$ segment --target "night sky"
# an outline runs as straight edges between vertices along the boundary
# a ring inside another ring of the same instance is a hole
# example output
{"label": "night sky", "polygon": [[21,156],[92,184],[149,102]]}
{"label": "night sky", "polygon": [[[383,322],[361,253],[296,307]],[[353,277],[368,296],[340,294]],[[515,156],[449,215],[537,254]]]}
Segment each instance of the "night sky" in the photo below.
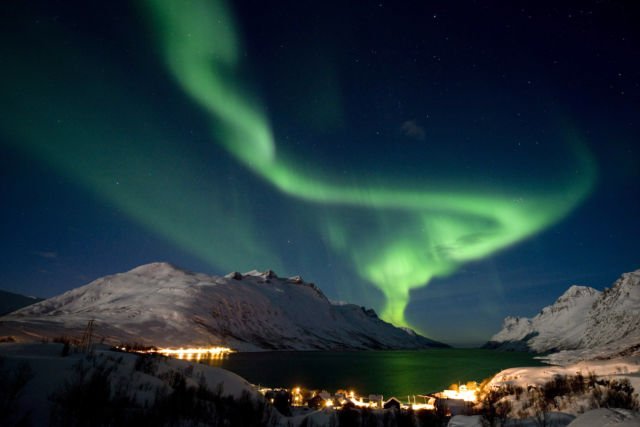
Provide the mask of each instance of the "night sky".
{"label": "night sky", "polygon": [[0,19],[0,92],[1,250],[0,289],[47,298],[101,277],[153,261],[166,261],[189,270],[213,274],[271,268],[282,276],[299,274],[320,286],[329,298],[374,307],[387,321],[410,326],[432,338],[455,344],[479,344],[499,329],[505,315],[533,315],[573,284],[607,287],[622,273],[640,268],[640,48],[639,11],[632,1],[478,1],[442,2],[168,1],[43,1],[6,1]]}

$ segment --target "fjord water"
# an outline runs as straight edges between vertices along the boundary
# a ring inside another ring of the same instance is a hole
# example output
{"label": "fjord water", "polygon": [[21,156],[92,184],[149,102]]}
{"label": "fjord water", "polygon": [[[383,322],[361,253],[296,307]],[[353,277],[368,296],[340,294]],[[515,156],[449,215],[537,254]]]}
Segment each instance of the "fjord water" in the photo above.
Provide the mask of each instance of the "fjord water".
{"label": "fjord water", "polygon": [[400,397],[434,392],[447,388],[450,384],[471,381],[481,381],[504,369],[521,366],[539,366],[543,364],[528,353],[516,352],[503,352],[475,349],[432,349],[417,351],[308,352],[278,352],[234,353],[223,359],[213,360],[209,363],[236,373],[255,385],[290,388],[300,386],[310,389],[323,389],[334,392],[339,389],[355,389],[360,395],[377,394]]}

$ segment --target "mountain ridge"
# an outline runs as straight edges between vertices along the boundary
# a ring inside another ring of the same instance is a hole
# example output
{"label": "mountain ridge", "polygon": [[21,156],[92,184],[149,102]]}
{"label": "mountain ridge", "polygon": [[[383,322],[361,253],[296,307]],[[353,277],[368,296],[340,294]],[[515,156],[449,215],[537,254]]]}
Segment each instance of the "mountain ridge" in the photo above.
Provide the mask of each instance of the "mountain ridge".
{"label": "mountain ridge", "polygon": [[571,286],[553,304],[543,308],[537,315],[531,318],[509,316],[504,319],[502,329],[491,338],[483,347],[504,350],[521,350],[539,353],[566,351],[594,351],[600,354],[621,354],[633,348],[640,347],[640,270],[622,274],[612,287],[601,292],[593,288],[584,286]]}
{"label": "mountain ridge", "polygon": [[447,346],[416,334],[411,334],[379,319],[373,310],[352,304],[334,305],[315,284],[306,282],[299,276],[280,278],[271,270],[260,272],[255,270],[245,273],[232,272],[225,276],[210,276],[185,270],[166,263],[152,263],[137,267],[127,272],[105,276],[85,285],[0,318],[0,336],[9,335],[24,339],[51,338],[62,335],[80,336],[88,321],[94,319],[97,333],[105,342],[135,342],[154,346],[220,345],[243,351],[278,350],[353,350],[376,349],[413,349]]}

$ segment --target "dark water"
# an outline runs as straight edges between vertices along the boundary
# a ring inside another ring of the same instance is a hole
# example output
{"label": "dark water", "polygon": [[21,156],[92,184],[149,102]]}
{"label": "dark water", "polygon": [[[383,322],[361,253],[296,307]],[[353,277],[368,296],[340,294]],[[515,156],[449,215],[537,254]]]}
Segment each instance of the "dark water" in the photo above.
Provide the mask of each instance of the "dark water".
{"label": "dark water", "polygon": [[540,362],[527,353],[469,349],[435,349],[418,351],[317,352],[281,352],[235,353],[222,360],[211,361],[211,364],[233,371],[252,383],[270,387],[291,387],[300,386],[310,389],[324,389],[334,392],[339,389],[354,389],[360,394],[379,394],[401,396],[429,393],[447,388],[452,383],[464,383],[468,381],[481,381],[503,369],[521,366],[541,366]]}

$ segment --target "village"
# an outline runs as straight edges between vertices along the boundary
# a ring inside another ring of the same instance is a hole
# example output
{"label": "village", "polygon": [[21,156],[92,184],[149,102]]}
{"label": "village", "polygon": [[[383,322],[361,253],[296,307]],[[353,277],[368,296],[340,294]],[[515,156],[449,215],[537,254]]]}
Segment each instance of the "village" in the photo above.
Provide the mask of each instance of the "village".
{"label": "village", "polygon": [[[355,409],[417,411],[438,412],[445,416],[472,414],[474,405],[479,401],[477,395],[479,388],[477,382],[471,381],[464,384],[453,384],[447,389],[441,391],[423,394],[406,396],[406,399],[393,396],[386,399],[382,394],[369,394],[365,396],[358,395],[355,390],[340,389],[333,394],[325,390],[314,390],[299,386],[290,389],[284,388],[268,388],[254,385],[255,389],[264,396],[265,400],[284,413],[300,415],[312,410],[339,410],[351,408]],[[115,348],[121,351],[133,352],[147,354],[156,354],[188,361],[203,362],[227,357],[236,351],[227,347],[187,348],[174,349],[170,348],[140,347],[122,345]]]}
{"label": "village", "polygon": [[478,383],[474,382],[460,385],[453,385],[448,389],[442,391],[420,395],[409,395],[404,399],[393,396],[386,399],[380,394],[370,394],[366,396],[359,396],[355,390],[341,389],[332,394],[325,390],[310,390],[303,387],[285,388],[272,388],[258,387],[257,390],[264,396],[267,401],[282,411],[297,414],[301,414],[309,410],[316,410],[325,409],[329,410],[356,409],[386,410],[419,411],[439,412],[446,416],[473,413],[473,407],[477,402]]}

